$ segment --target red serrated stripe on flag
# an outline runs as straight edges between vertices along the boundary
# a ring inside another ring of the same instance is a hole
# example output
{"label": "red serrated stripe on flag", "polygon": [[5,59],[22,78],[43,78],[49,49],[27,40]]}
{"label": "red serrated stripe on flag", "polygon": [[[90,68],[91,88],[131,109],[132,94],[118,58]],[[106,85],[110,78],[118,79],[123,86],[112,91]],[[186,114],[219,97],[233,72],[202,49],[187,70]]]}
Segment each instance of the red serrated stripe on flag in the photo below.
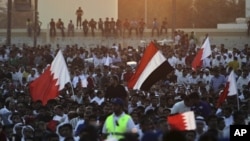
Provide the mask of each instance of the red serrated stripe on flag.
{"label": "red serrated stripe on flag", "polygon": [[186,131],[186,124],[184,118],[185,117],[181,114],[176,114],[178,115],[174,115],[168,116],[167,120],[171,128],[171,129],[184,131],[185,129]]}

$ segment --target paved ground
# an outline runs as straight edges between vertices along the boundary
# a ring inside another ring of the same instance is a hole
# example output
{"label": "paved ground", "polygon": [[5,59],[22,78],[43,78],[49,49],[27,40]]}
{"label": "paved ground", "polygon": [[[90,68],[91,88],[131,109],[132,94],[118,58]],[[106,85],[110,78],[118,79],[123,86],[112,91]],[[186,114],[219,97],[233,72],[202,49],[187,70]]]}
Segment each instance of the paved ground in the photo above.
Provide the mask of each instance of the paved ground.
{"label": "paved ground", "polygon": [[[145,45],[143,41],[148,42],[155,40],[160,41],[166,39],[171,39],[171,35],[166,35],[158,37],[151,37],[151,32],[148,28],[143,38],[136,37],[134,32],[131,37],[120,38],[108,37],[108,38],[100,36],[100,33],[97,33],[97,36],[93,37],[89,36],[85,38],[81,30],[77,30],[74,37],[66,37],[64,38],[60,37],[58,32],[58,37],[51,39],[48,34],[47,30],[42,30],[41,36],[37,38],[37,44],[43,45],[44,44],[51,44],[52,46],[56,46],[56,44],[60,44],[62,46],[76,44],[80,46],[87,47],[94,47],[98,45],[110,46],[114,43],[119,44],[119,43],[124,47],[131,46],[135,47],[139,46],[143,46]],[[190,33],[191,31],[195,32],[197,36],[199,41],[202,41],[206,33],[208,33],[210,37],[210,43],[218,46],[223,43],[226,47],[230,49],[235,47],[238,48],[242,48],[246,44],[250,44],[250,36],[247,36],[245,30],[239,29],[240,30],[234,29],[229,30],[227,29],[180,29],[185,31],[186,33]],[[24,29],[16,29],[12,31],[12,36],[11,43],[14,44],[20,45],[24,43],[32,46],[34,43],[34,37],[27,37],[26,30]],[[0,43],[5,41],[6,37],[6,30],[0,28]]]}

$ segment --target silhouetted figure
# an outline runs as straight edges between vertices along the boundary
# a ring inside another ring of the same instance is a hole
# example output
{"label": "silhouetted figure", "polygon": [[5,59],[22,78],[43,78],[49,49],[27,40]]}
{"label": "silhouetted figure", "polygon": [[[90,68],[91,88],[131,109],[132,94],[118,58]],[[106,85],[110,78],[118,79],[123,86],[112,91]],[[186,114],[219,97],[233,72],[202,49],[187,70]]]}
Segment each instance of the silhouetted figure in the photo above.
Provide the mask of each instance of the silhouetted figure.
{"label": "silhouetted figure", "polygon": [[28,35],[30,37],[32,34],[33,25],[31,20],[28,18],[26,22],[26,26]]}
{"label": "silhouetted figure", "polygon": [[81,26],[82,23],[82,19],[83,11],[80,6],[76,11],[76,17],[77,15],[76,23],[77,29],[79,26],[80,30],[82,25]]}
{"label": "silhouetted figure", "polygon": [[82,23],[83,30],[84,36],[87,36],[88,34],[88,25],[89,23],[86,18]]}
{"label": "silhouetted figure", "polygon": [[52,37],[56,36],[56,24],[53,18],[52,18],[50,22],[50,36]]}
{"label": "silhouetted figure", "polygon": [[63,21],[62,22],[61,18],[59,18],[56,24],[57,29],[61,30],[61,33],[62,37],[65,37],[64,29],[65,29]]}

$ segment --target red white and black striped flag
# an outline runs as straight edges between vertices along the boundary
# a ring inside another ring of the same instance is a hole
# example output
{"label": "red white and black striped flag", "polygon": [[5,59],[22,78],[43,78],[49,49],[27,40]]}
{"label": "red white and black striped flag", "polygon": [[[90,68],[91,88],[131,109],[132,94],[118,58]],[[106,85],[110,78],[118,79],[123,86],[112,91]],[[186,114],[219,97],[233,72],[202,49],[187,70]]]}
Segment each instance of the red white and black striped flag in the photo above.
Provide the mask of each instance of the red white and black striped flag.
{"label": "red white and black striped flag", "polygon": [[130,89],[134,89],[148,91],[151,87],[154,84],[158,81],[166,77],[166,75],[173,71],[174,69],[169,63],[168,61],[162,53],[156,46],[152,41],[147,48],[146,48],[142,57],[140,61],[134,74],[128,82],[128,88]]}

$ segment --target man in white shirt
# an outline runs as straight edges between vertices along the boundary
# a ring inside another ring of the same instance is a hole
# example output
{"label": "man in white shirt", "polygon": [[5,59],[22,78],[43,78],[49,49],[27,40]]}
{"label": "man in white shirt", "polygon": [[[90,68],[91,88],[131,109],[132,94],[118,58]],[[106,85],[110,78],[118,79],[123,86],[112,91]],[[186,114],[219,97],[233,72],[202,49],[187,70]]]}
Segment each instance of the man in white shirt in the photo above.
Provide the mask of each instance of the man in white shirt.
{"label": "man in white shirt", "polygon": [[183,69],[182,74],[181,76],[177,76],[177,84],[184,85],[182,86],[187,86],[189,83],[189,79],[190,75],[189,75],[187,70],[185,69]]}
{"label": "man in white shirt", "polygon": [[178,102],[174,104],[171,110],[171,114],[183,113],[184,112],[191,111],[191,107],[192,107],[197,99],[199,99],[199,95],[196,93],[192,93],[186,96],[185,97],[183,100]]}
{"label": "man in white shirt", "polygon": [[248,77],[249,73],[248,70],[243,70],[242,75],[240,75],[236,82],[237,86],[237,87],[241,94],[243,91],[245,86],[246,87],[247,86],[249,82],[249,78]]}
{"label": "man in white shirt", "polygon": [[96,104],[101,105],[104,101],[104,95],[102,91],[98,90],[97,89],[96,96],[93,97],[95,98],[92,98],[90,102],[93,103],[98,103]]}

